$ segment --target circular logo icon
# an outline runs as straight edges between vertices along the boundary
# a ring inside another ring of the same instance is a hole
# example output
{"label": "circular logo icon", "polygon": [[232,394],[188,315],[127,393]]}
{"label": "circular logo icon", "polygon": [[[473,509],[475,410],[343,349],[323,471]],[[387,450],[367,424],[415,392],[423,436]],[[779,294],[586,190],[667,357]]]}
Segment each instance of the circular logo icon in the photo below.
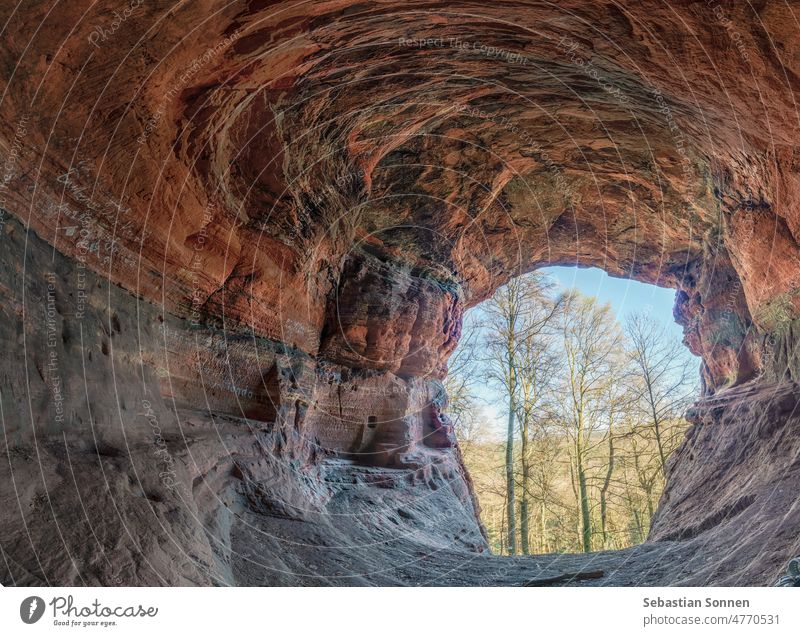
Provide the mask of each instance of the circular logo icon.
{"label": "circular logo icon", "polygon": [[36,596],[32,596],[23,600],[20,606],[20,616],[23,622],[27,624],[31,624],[35,623],[43,616],[45,609],[45,604],[43,598]]}

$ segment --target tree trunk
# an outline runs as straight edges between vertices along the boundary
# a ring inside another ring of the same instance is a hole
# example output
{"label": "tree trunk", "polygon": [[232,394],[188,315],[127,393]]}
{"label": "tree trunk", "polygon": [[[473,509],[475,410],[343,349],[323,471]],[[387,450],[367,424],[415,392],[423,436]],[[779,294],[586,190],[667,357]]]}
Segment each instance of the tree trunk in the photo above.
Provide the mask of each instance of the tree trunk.
{"label": "tree trunk", "polygon": [[590,512],[588,490],[586,480],[585,470],[580,459],[577,467],[578,477],[578,484],[580,501],[581,521],[581,540],[583,552],[587,553],[591,551],[591,533],[592,535]]}
{"label": "tree trunk", "polygon": [[634,543],[638,544],[642,542],[644,538],[644,531],[642,522],[641,517],[639,512],[637,508],[632,508],[633,513],[636,527],[637,536]]}
{"label": "tree trunk", "polygon": [[654,506],[652,494],[652,487],[646,490],[646,496],[648,508],[648,517],[647,526],[645,534],[649,534],[650,529],[654,515]]}
{"label": "tree trunk", "polygon": [[583,552],[587,553],[591,551],[591,523],[589,497],[584,464],[584,453],[583,436],[584,426],[583,413],[582,408],[578,410],[578,423],[575,444],[575,460],[577,484],[577,492],[579,508],[580,532],[580,542]]}
{"label": "tree trunk", "polygon": [[656,407],[655,400],[652,389],[652,385],[648,374],[645,375],[648,392],[654,431],[655,435],[662,476],[666,479],[666,456],[661,438],[660,423]]}
{"label": "tree trunk", "polygon": [[501,517],[500,526],[499,538],[500,542],[500,553],[502,554],[508,550],[507,541],[506,528],[505,528],[507,516],[506,515],[506,509],[504,509]]}
{"label": "tree trunk", "polygon": [[506,474],[508,537],[508,551],[510,555],[517,555],[516,530],[516,512],[514,470],[514,448],[516,397],[517,386],[516,365],[515,355],[516,351],[516,341],[515,326],[516,315],[509,321],[506,345],[507,367],[507,379],[506,386],[508,393],[508,421],[505,464]]}
{"label": "tree trunk", "polygon": [[507,531],[508,536],[507,541],[508,551],[510,555],[516,555],[517,551],[516,541],[515,496],[514,471],[513,458],[514,434],[514,398],[510,393],[509,400],[509,406],[508,425],[506,447],[506,474],[507,496],[507,522],[508,526]]}
{"label": "tree trunk", "polygon": [[600,491],[600,513],[602,540],[604,549],[608,549],[609,545],[607,527],[607,509],[608,503],[607,498],[613,472],[615,459],[614,452],[614,441],[611,427],[609,427],[608,436],[609,434],[608,453],[608,465],[603,485]]}
{"label": "tree trunk", "polygon": [[542,554],[545,554],[549,552],[549,545],[547,535],[547,528],[546,509],[544,499],[540,504],[540,530],[541,536],[540,545]]}
{"label": "tree trunk", "polygon": [[529,442],[528,438],[529,432],[529,419],[527,413],[523,413],[523,420],[521,446],[522,478],[521,523],[521,545],[522,553],[526,555],[530,555],[529,513]]}

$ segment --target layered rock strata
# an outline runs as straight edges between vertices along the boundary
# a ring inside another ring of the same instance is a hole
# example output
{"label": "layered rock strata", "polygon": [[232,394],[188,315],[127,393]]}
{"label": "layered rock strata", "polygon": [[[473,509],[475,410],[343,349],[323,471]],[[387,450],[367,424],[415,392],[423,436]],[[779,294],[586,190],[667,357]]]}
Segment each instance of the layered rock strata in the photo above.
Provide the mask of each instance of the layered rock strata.
{"label": "layered rock strata", "polygon": [[[2,384],[5,461],[1,499],[14,514],[3,518],[4,583],[203,584],[335,582],[430,582],[449,580],[396,565],[398,555],[425,557],[450,570],[454,560],[486,550],[471,489],[450,429],[441,382],[460,333],[462,315],[513,276],[545,264],[579,264],[678,290],[675,313],[691,350],[702,358],[703,392],[689,436],[676,456],[650,542],[617,568],[604,582],[764,584],[775,579],[798,549],[793,533],[797,451],[794,437],[800,273],[796,94],[800,61],[793,6],[775,2],[500,2],[269,2],[119,3],[109,0],[86,6],[45,1],[0,9],[5,37],[0,105],[2,281],[3,341],[9,343]],[[525,576],[496,575],[491,557],[482,555],[482,583],[511,583]],[[664,564],[668,554],[681,555],[681,568]],[[333,559],[331,545],[351,551]]]}

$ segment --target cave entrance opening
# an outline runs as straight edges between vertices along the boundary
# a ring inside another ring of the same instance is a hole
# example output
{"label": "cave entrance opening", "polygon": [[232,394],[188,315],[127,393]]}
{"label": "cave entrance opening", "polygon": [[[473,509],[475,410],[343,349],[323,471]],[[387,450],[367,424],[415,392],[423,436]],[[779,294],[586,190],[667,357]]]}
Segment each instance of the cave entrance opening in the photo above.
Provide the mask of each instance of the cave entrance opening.
{"label": "cave entrance opening", "polygon": [[676,291],[625,279],[614,278],[595,268],[546,267],[513,279],[491,298],[466,313],[461,340],[450,361],[446,385],[449,395],[449,412],[482,510],[481,516],[493,552],[506,555],[622,549],[645,541],[663,488],[670,455],[682,441],[687,427],[683,412],[699,395],[699,361],[683,344],[682,330],[671,317]]}

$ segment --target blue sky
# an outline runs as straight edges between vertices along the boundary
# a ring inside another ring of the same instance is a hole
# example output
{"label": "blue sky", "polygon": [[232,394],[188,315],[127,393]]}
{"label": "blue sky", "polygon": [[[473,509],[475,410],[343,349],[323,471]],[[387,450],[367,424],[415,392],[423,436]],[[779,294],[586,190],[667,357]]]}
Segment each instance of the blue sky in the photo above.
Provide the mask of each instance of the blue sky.
{"label": "blue sky", "polygon": [[[675,323],[672,313],[676,290],[663,288],[629,279],[611,277],[601,269],[555,266],[542,268],[538,270],[551,276],[558,286],[557,292],[575,288],[585,295],[597,297],[603,304],[608,301],[621,324],[629,314],[645,311],[664,326],[667,333],[678,341],[682,340],[683,335],[682,328]],[[473,389],[484,414],[492,424],[498,435],[504,430],[506,417],[504,405],[498,393],[490,385],[477,381]],[[479,306],[470,311],[480,311]]]}
{"label": "blue sky", "polygon": [[675,299],[676,290],[659,287],[625,278],[614,278],[597,268],[584,268],[556,266],[542,268],[538,271],[544,272],[551,276],[563,290],[574,288],[589,296],[595,296],[602,302],[609,302],[621,323],[629,314],[646,310],[664,324],[669,334],[678,339],[682,339],[682,328],[674,322],[672,311]]}

